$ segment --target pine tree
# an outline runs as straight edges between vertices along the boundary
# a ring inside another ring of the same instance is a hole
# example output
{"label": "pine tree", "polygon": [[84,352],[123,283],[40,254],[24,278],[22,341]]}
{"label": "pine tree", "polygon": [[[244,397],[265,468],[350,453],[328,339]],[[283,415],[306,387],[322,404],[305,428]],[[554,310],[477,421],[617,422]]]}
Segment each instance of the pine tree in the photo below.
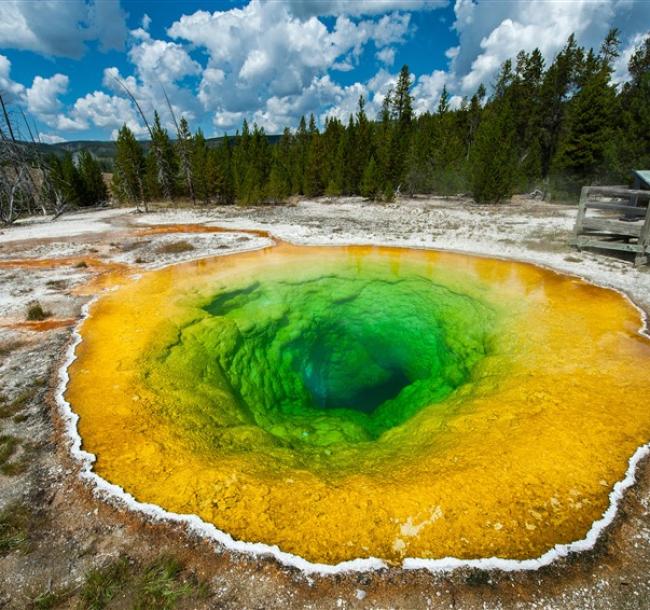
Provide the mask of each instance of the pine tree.
{"label": "pine tree", "polygon": [[390,177],[395,184],[400,185],[405,177],[406,164],[405,162],[410,145],[411,131],[413,119],[413,103],[410,91],[412,84],[409,67],[405,64],[401,69],[395,89],[392,95],[393,111],[396,127],[394,135],[392,139],[391,164],[394,174]]}
{"label": "pine tree", "polygon": [[108,191],[99,164],[91,154],[87,151],[81,151],[79,158],[79,173],[82,185],[82,190],[83,194],[82,205],[96,205],[105,202],[108,197]]}
{"label": "pine tree", "polygon": [[66,205],[78,205],[81,203],[82,187],[81,179],[70,152],[66,151],[63,158],[52,156],[49,163],[50,171],[49,175],[52,187]]}
{"label": "pine tree", "polygon": [[273,161],[266,190],[267,197],[274,203],[278,203],[283,201],[289,196],[291,187],[289,174],[286,166],[282,158],[282,150],[279,146],[274,149]]}
{"label": "pine tree", "polygon": [[124,124],[118,134],[116,145],[116,154],[111,188],[115,197],[122,203],[134,203],[139,207],[143,203],[146,212],[147,208],[144,192],[143,182],[145,167],[144,154],[132,131]]}
{"label": "pine tree", "polygon": [[175,189],[175,177],[177,170],[177,162],[169,136],[166,129],[162,127],[159,115],[155,110],[153,127],[151,129],[151,144],[147,166],[147,191],[151,198],[161,197],[167,200],[172,200]]}
{"label": "pine tree", "polygon": [[211,175],[212,168],[209,162],[210,157],[206,141],[202,131],[199,129],[194,136],[190,162],[191,164],[191,173],[193,181],[193,186],[196,198],[207,206],[210,202],[210,198],[213,193],[212,184],[214,180]]}
{"label": "pine tree", "polygon": [[[587,54],[580,69],[581,88],[572,98],[569,104],[566,132],[560,142],[558,153],[553,165],[554,173],[558,174],[567,192],[577,194],[583,184],[603,177],[607,172],[607,160],[614,134],[612,128],[616,94],[614,87],[610,85],[611,67],[610,62],[613,56],[612,40],[608,38],[606,55],[599,59],[591,52]],[[615,35],[615,30],[609,33]]]}
{"label": "pine tree", "polygon": [[194,185],[194,178],[192,170],[193,140],[186,117],[182,117],[178,125],[176,146],[179,163],[180,174],[179,179],[184,188],[185,194],[190,197],[193,203],[196,204],[196,197]]}
{"label": "pine tree", "polygon": [[541,135],[542,161],[542,175],[547,176],[553,159],[556,153],[564,121],[566,101],[575,83],[580,54],[574,36],[571,35],[562,51],[558,54],[544,75],[540,92]]}
{"label": "pine tree", "polygon": [[641,169],[650,167],[650,102],[650,41],[649,34],[631,56],[628,65],[628,70],[631,78],[629,82],[625,83],[622,89],[619,102],[619,114],[621,122],[617,138],[620,168],[618,172],[620,179],[627,179],[630,169]]}
{"label": "pine tree", "polygon": [[506,98],[497,103],[494,103],[487,109],[479,127],[470,160],[472,164],[471,186],[474,199],[480,203],[498,203],[512,195],[515,180],[516,162],[514,139],[513,119],[510,104]]}
{"label": "pine tree", "polygon": [[376,163],[374,157],[371,157],[363,173],[360,190],[362,196],[369,199],[376,199],[382,192],[381,177]]}
{"label": "pine tree", "polygon": [[312,115],[310,123],[310,139],[306,159],[304,181],[304,194],[309,197],[316,197],[324,194],[324,188],[322,180],[324,160],[321,141],[321,137],[315,126]]}

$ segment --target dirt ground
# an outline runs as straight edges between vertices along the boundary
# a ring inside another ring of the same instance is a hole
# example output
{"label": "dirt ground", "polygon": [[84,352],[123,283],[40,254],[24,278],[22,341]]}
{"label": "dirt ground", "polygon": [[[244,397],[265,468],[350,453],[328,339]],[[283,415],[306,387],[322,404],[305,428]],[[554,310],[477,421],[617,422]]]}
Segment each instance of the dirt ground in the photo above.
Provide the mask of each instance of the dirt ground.
{"label": "dirt ground", "polygon": [[573,555],[539,571],[493,572],[465,569],[442,573],[394,568],[365,573],[307,574],[281,566],[275,560],[236,554],[187,533],[181,526],[148,521],[98,496],[78,478],[78,464],[70,457],[68,443],[54,398],[58,372],[82,307],[101,288],[108,273],[134,274],[162,265],[269,245],[276,238],[303,244],[369,243],[441,248],[533,261],[625,291],[641,307],[650,311],[650,268],[635,270],[628,260],[572,250],[567,244],[576,209],[523,199],[499,207],[480,207],[462,199],[415,199],[388,205],[370,204],[354,198],[261,208],[160,209],[145,215],[122,209],[69,214],[52,223],[35,218],[0,231],[0,608],[449,608],[650,609],[650,463],[647,459],[637,470],[637,483],[626,492],[613,525],[602,535],[594,550]]}

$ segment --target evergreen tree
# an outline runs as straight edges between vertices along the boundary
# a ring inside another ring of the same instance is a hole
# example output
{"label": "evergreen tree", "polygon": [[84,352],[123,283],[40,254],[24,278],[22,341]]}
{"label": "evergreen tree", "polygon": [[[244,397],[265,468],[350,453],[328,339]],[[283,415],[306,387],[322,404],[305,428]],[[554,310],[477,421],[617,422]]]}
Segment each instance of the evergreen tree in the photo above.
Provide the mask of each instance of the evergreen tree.
{"label": "evergreen tree", "polygon": [[142,202],[147,210],[144,194],[143,180],[145,169],[145,161],[143,152],[132,131],[124,124],[119,131],[116,146],[116,154],[111,188],[115,197],[122,203],[134,203],[139,207]]}
{"label": "evergreen tree", "polygon": [[613,47],[616,31],[612,29],[604,46],[606,50],[603,57],[599,58],[589,51],[580,68],[582,86],[569,103],[567,126],[560,145],[558,154],[553,167],[569,192],[578,193],[584,183],[591,182],[607,174],[607,162],[614,133],[612,129],[616,96],[614,87],[610,84],[611,70],[611,61],[617,54]]}
{"label": "evergreen tree", "polygon": [[278,203],[284,200],[289,196],[291,187],[289,174],[287,170],[286,166],[281,157],[282,149],[277,146],[274,152],[272,165],[267,186],[266,193],[269,199],[274,203]]}
{"label": "evergreen tree", "polygon": [[146,186],[150,199],[161,197],[167,200],[172,200],[175,189],[175,178],[178,165],[170,139],[166,129],[161,126],[159,114],[155,110],[153,125],[151,129],[151,145],[147,162],[147,171]]}
{"label": "evergreen tree", "polygon": [[498,103],[494,103],[487,109],[479,127],[471,156],[472,168],[471,183],[473,198],[480,203],[498,203],[512,195],[515,179],[516,157],[514,145],[514,136],[513,119],[510,105],[508,99],[503,99]]}
{"label": "evergreen tree", "polygon": [[236,195],[235,179],[233,169],[233,154],[230,140],[226,134],[220,146],[210,151],[210,174],[212,181],[212,189],[216,196],[220,204],[230,205],[235,203]]}
{"label": "evergreen tree", "polygon": [[618,106],[618,115],[621,120],[617,136],[620,169],[618,167],[618,175],[620,179],[627,179],[630,169],[641,169],[650,167],[650,102],[650,38],[649,34],[631,56],[628,65],[628,69],[631,79],[625,83],[622,89]]}
{"label": "evergreen tree", "polygon": [[176,146],[180,172],[179,181],[182,190],[186,196],[189,196],[194,204],[196,203],[196,197],[194,185],[194,177],[192,171],[193,141],[192,135],[187,120],[182,116],[178,126]]}
{"label": "evergreen tree", "polygon": [[53,163],[50,177],[54,187],[59,194],[61,198],[66,204],[75,206],[83,204],[86,198],[82,178],[70,152],[66,151],[62,159],[56,159]]}
{"label": "evergreen tree", "polygon": [[87,151],[81,151],[79,158],[79,171],[82,187],[83,197],[81,201],[82,205],[96,205],[105,202],[108,198],[108,191],[99,164],[91,154]]}
{"label": "evergreen tree", "polygon": [[321,141],[321,137],[313,121],[313,130],[312,128],[313,114],[310,123],[310,140],[306,160],[304,180],[304,194],[309,197],[314,197],[322,195],[324,191],[322,180],[324,160]]}
{"label": "evergreen tree", "polygon": [[371,157],[363,173],[360,190],[362,196],[371,199],[376,199],[382,192],[382,180],[376,163],[374,157]]}
{"label": "evergreen tree", "polygon": [[206,141],[202,131],[199,129],[193,139],[193,144],[191,152],[191,174],[193,181],[194,192],[197,199],[207,205],[209,204],[211,195],[213,194],[213,187],[215,179],[211,173],[217,169],[209,163],[210,157]]}
{"label": "evergreen tree", "polygon": [[413,103],[410,91],[412,84],[409,67],[405,64],[401,69],[392,99],[393,107],[393,115],[396,124],[394,136],[392,140],[391,159],[391,167],[394,173],[389,177],[394,184],[400,185],[404,179],[406,166],[405,160],[410,146],[410,141],[413,118]]}

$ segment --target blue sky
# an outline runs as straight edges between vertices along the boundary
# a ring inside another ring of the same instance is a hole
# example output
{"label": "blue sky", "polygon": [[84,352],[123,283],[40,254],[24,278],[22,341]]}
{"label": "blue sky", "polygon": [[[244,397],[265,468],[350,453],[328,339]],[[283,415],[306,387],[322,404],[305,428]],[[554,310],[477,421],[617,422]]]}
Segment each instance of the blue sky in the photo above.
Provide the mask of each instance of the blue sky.
{"label": "blue sky", "polygon": [[481,82],[489,89],[500,64],[519,50],[539,47],[549,62],[573,31],[582,45],[598,47],[610,26],[621,29],[623,51],[614,77],[618,82],[626,78],[626,60],[650,29],[650,3],[646,0],[236,0],[179,2],[146,0],[3,0],[0,21],[0,90],[14,106],[21,105],[38,125],[44,141],[112,138],[122,123],[127,123],[141,138],[146,134],[133,107],[115,81],[119,79],[129,86],[149,116],[158,107],[165,123],[171,122],[162,100],[164,87],[177,113],[187,116],[193,128],[201,127],[208,136],[234,132],[245,118],[276,134],[286,125],[294,127],[302,114],[314,113],[321,125],[329,114],[345,120],[355,108],[360,95],[366,96],[368,113],[374,117],[403,64],[408,64],[414,79],[415,110],[419,113],[435,109],[443,86],[447,86],[456,105],[465,96],[471,96]]}

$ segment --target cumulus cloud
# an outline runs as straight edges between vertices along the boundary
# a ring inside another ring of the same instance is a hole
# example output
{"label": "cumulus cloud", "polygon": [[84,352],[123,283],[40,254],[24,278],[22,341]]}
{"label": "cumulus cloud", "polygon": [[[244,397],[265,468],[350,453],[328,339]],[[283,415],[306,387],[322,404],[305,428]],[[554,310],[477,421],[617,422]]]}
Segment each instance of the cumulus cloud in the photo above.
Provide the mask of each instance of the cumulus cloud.
{"label": "cumulus cloud", "polygon": [[58,128],[62,130],[82,131],[87,129],[91,126],[112,130],[111,135],[115,137],[118,129],[125,123],[139,138],[147,135],[146,127],[141,123],[135,109],[129,100],[118,95],[110,95],[101,91],[94,91],[76,100],[68,116],[58,115]]}
{"label": "cumulus cloud", "polygon": [[[314,90],[323,91],[323,78],[329,70],[349,71],[355,67],[365,46],[372,41],[378,49],[403,42],[409,31],[410,15],[393,13],[374,19],[351,20],[347,15],[339,15],[330,29],[312,14],[298,18],[285,3],[252,1],[242,8],[214,12],[198,11],[190,15],[184,15],[166,31],[173,39],[187,41],[206,50],[209,58],[199,86],[199,99],[205,111],[215,113],[214,124],[223,129],[228,117],[237,117],[237,113],[255,114],[268,125],[272,123],[267,105],[277,106],[279,99],[286,108],[295,107],[296,99],[315,99]],[[315,105],[308,109],[317,113],[323,108]]]}
{"label": "cumulus cloud", "polygon": [[414,105],[414,111],[418,114],[422,114],[426,112],[434,112],[437,108],[440,97],[444,87],[448,81],[448,74],[442,70],[435,70],[430,74],[421,75],[417,80],[412,91],[415,100]]}
{"label": "cumulus cloud", "polygon": [[432,10],[448,6],[448,0],[356,0],[352,2],[348,0],[289,0],[287,4],[290,11],[294,15],[301,18],[306,18],[314,16],[335,16],[343,14],[358,16],[379,14],[392,11],[411,11]]}
{"label": "cumulus cloud", "polygon": [[377,52],[376,55],[377,59],[387,66],[389,66],[393,64],[395,60],[395,49],[392,47],[385,47]]}
{"label": "cumulus cloud", "polygon": [[59,135],[54,134],[40,133],[39,136],[41,141],[47,144],[54,144],[64,142],[67,140]]}
{"label": "cumulus cloud", "polygon": [[0,47],[27,50],[49,55],[79,58],[84,54],[87,42],[97,40],[102,50],[119,49],[123,47],[127,32],[124,13],[121,8],[118,0],[68,0],[64,2],[55,0],[40,0],[36,2],[25,0],[3,0],[2,5],[2,19],[0,19]]}
{"label": "cumulus cloud", "polygon": [[610,27],[620,27],[624,35],[629,35],[633,23],[648,23],[650,19],[650,3],[640,1],[620,0],[573,0],[569,2],[548,2],[544,0],[530,0],[519,2],[476,2],[472,0],[456,0],[455,9],[456,19],[454,27],[458,34],[460,43],[458,48],[452,50],[450,70],[457,78],[459,93],[471,95],[481,83],[491,85],[501,64],[522,49],[529,52],[538,47],[547,61],[552,61],[553,57],[564,45],[570,34],[574,33],[579,44],[589,47],[598,48]]}
{"label": "cumulus cloud", "polygon": [[49,78],[44,78],[40,76],[36,76],[31,87],[26,90],[26,94],[27,108],[29,112],[44,120],[49,126],[53,121],[54,117],[60,109],[62,105],[58,97],[68,90],[69,79],[67,75],[58,73]]}
{"label": "cumulus cloud", "polygon": [[[114,133],[125,121],[139,136],[146,137],[146,130],[117,80],[124,82],[150,118],[157,107],[169,129],[173,127],[164,102],[163,87],[177,115],[205,124],[211,122],[217,133],[238,129],[245,117],[275,134],[285,126],[295,127],[301,115],[314,114],[322,122],[330,115],[345,121],[357,111],[358,97],[365,96],[368,116],[376,117],[389,89],[395,86],[397,74],[393,72],[398,50],[414,33],[411,11],[432,10],[447,4],[447,0],[289,0],[285,2],[252,0],[243,7],[193,13],[179,17],[159,40],[150,33],[151,20],[146,14],[138,27],[127,34],[129,69],[105,68],[102,89],[83,95],[65,109],[60,102],[70,84],[64,74],[36,78],[29,88],[12,80],[10,60],[0,54],[0,90],[11,95],[50,127],[67,132],[99,128]],[[485,0],[455,0],[455,30],[459,42],[444,52],[449,67],[413,76],[414,112],[435,111],[444,85],[450,90],[452,107],[460,104],[463,95],[472,95],[481,82],[489,88],[502,62],[520,51],[539,47],[549,63],[571,33],[575,33],[579,44],[598,48],[609,27],[620,27],[624,44],[615,68],[614,82],[626,79],[628,60],[650,22],[650,3],[639,0],[599,0],[492,2]],[[117,0],[84,0],[25,2],[6,0],[0,22],[0,44],[51,54],[79,57],[89,41],[96,40],[107,49],[124,43],[124,16]],[[345,86],[336,81],[341,72],[354,72],[371,51],[381,66],[374,76],[355,83],[348,75]]]}
{"label": "cumulus cloud", "polygon": [[23,98],[25,92],[25,88],[23,85],[12,80],[10,75],[11,71],[11,61],[5,56],[0,54],[0,93],[4,98],[6,103],[10,103]]}

